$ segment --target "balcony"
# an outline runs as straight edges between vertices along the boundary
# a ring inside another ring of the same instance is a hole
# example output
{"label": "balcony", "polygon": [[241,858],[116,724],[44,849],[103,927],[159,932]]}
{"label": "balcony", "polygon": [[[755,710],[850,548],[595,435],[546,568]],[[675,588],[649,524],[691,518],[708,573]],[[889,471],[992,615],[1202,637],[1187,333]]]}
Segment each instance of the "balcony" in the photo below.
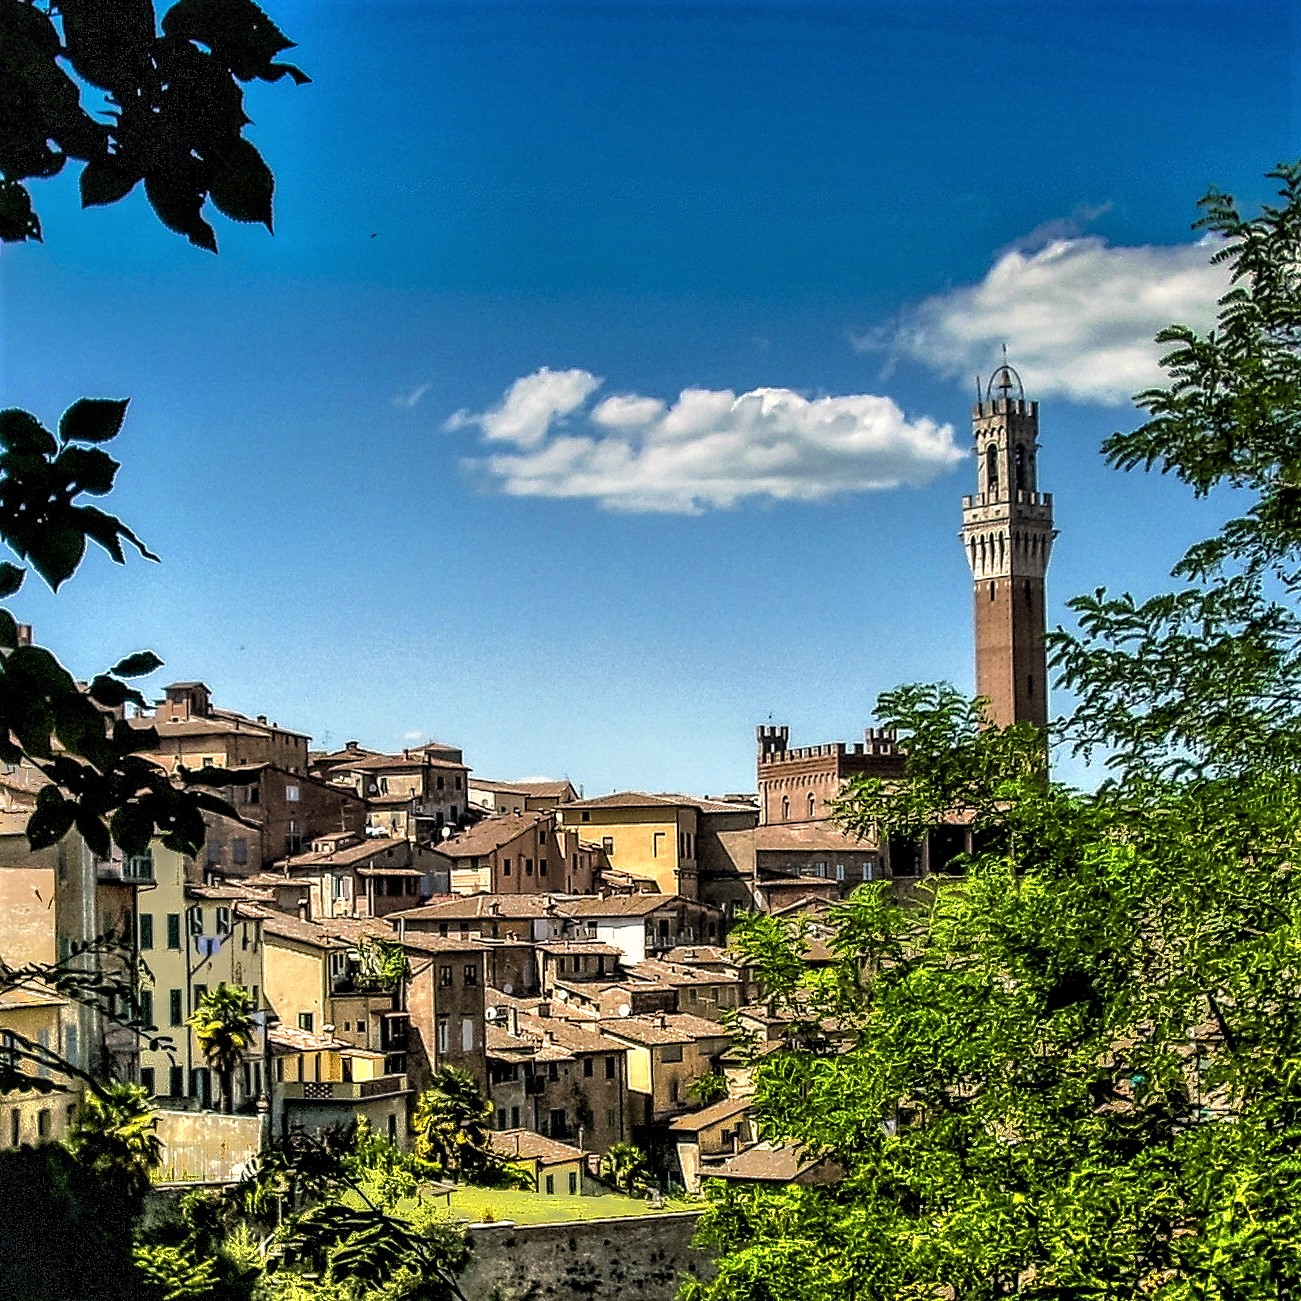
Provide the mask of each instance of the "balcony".
{"label": "balcony", "polygon": [[409,1091],[407,1076],[403,1074],[389,1074],[368,1080],[356,1081],[288,1081],[277,1083],[276,1090],[286,1102],[356,1102],[375,1098],[398,1095]]}

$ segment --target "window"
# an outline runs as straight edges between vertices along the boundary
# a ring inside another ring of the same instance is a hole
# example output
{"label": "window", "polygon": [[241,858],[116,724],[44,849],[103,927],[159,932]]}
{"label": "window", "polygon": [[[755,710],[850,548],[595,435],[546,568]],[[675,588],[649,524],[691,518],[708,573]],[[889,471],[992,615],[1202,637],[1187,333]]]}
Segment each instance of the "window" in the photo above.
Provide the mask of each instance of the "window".
{"label": "window", "polygon": [[511,876],[511,859],[507,856],[503,861],[503,875],[507,877]]}
{"label": "window", "polygon": [[470,1016],[461,1016],[461,1050],[466,1053],[474,1051],[474,1019]]}
{"label": "window", "polygon": [[846,869],[844,864],[838,863],[835,866],[836,881],[843,882],[846,878]]}
{"label": "window", "polygon": [[365,1035],[367,1032],[367,1021],[364,1019],[359,1019],[356,1023],[356,1030],[359,1035]]}
{"label": "window", "polygon": [[445,780],[443,776],[439,775],[436,780],[436,789],[441,790],[445,789]]}
{"label": "window", "polygon": [[615,847],[614,838],[611,836],[606,836],[602,838],[602,848],[605,853],[609,854],[614,852]]}
{"label": "window", "polygon": [[216,931],[218,935],[225,935],[230,933],[231,927],[231,913],[229,907],[218,907],[216,910]]}
{"label": "window", "polygon": [[458,819],[459,813],[458,806],[455,804],[451,804],[449,811],[449,817],[454,822]]}
{"label": "window", "polygon": [[573,1196],[577,1194],[578,1178],[577,1172],[571,1171],[568,1175],[568,1185],[569,1195]]}
{"label": "window", "polygon": [[463,978],[465,986],[476,986],[478,973],[477,964],[465,964],[463,970]]}
{"label": "window", "polygon": [[583,1074],[585,1078],[589,1078],[593,1076],[594,1070],[594,1064],[590,1057],[583,1058]]}
{"label": "window", "polygon": [[155,1093],[155,1070],[151,1067],[142,1067],[140,1071],[140,1081],[141,1085],[152,1097]]}
{"label": "window", "polygon": [[154,942],[153,937],[153,914],[141,914],[139,918],[139,946],[141,950],[152,950]]}
{"label": "window", "polygon": [[497,1109],[496,1116],[496,1126],[498,1130],[505,1130],[507,1127],[507,1109],[503,1107]]}
{"label": "window", "polygon": [[584,809],[581,813],[581,821],[585,823],[590,822],[590,811]]}
{"label": "window", "polygon": [[652,857],[658,857],[662,854],[665,833],[661,832],[654,832],[652,840]]}
{"label": "window", "polygon": [[204,914],[202,908],[195,906],[188,910],[189,931],[193,935],[200,936],[204,934]]}
{"label": "window", "polygon": [[193,1003],[196,1008],[208,992],[208,988],[207,984],[201,983],[196,983],[193,988]]}
{"label": "window", "polygon": [[50,1108],[43,1108],[38,1111],[37,1122],[37,1127],[38,1137],[42,1139],[49,1138],[51,1131],[51,1118],[52,1114]]}
{"label": "window", "polygon": [[553,1082],[559,1080],[559,1067],[557,1062],[549,1062],[547,1069],[548,1079]]}
{"label": "window", "polygon": [[607,1128],[614,1128],[616,1124],[616,1111],[612,1108],[606,1109],[605,1118]]}
{"label": "window", "polygon": [[517,1128],[520,1126],[520,1108],[517,1106],[512,1106],[511,1111],[511,1128]]}
{"label": "window", "polygon": [[667,1063],[680,1063],[683,1059],[683,1052],[681,1044],[664,1045],[661,1052],[661,1061]]}
{"label": "window", "polygon": [[145,1026],[154,1026],[154,1017],[153,994],[152,990],[145,989],[140,992],[139,1001],[139,1018]]}
{"label": "window", "polygon": [[553,1174],[546,1174],[545,1179],[546,1194],[554,1195],[555,1189],[555,1178]]}
{"label": "window", "polygon": [[533,873],[533,859],[530,857],[525,859],[525,874],[531,876]]}
{"label": "window", "polygon": [[447,1016],[441,1016],[437,1018],[436,1036],[437,1052],[445,1055],[449,1049],[449,1020]]}
{"label": "window", "polygon": [[453,986],[453,968],[451,964],[445,964],[440,966],[439,973],[439,984],[440,988],[447,988]]}
{"label": "window", "polygon": [[605,1057],[605,1079],[614,1079],[616,1072],[616,1059],[613,1055]]}
{"label": "window", "polygon": [[10,1124],[11,1146],[17,1147],[19,1145],[21,1136],[21,1114],[19,1110],[15,1108],[11,1113]]}
{"label": "window", "polygon": [[670,1101],[677,1104],[680,1100],[680,1083],[676,1078],[670,1081]]}
{"label": "window", "polygon": [[243,865],[247,864],[248,856],[247,838],[242,837],[237,837],[232,840],[232,862],[236,865]]}
{"label": "window", "polygon": [[300,824],[295,820],[289,820],[287,827],[286,840],[286,855],[292,855],[300,852],[302,841]]}
{"label": "window", "polygon": [[260,787],[255,785],[247,788],[246,795],[246,799],[247,803],[255,805],[260,804]]}
{"label": "window", "polygon": [[260,1008],[260,993],[259,986],[255,984],[251,989],[252,1002],[255,1010]]}
{"label": "window", "polygon": [[548,868],[547,859],[543,858],[539,860],[539,876],[546,876],[548,872]]}
{"label": "window", "polygon": [[872,879],[872,867],[870,861],[864,861],[861,866],[861,880],[868,881]]}
{"label": "window", "polygon": [[807,817],[811,820],[815,817],[816,807],[815,795],[811,791],[807,797]]}
{"label": "window", "polygon": [[454,778],[454,788],[459,791],[462,785],[462,780],[459,775]]}
{"label": "window", "polygon": [[781,803],[781,815],[782,821],[789,821],[790,802],[788,797],[783,796]]}
{"label": "window", "polygon": [[184,1092],[184,1080],[183,1067],[176,1065],[169,1067],[168,1095],[172,1097],[181,1097]]}
{"label": "window", "polygon": [[181,935],[180,915],[176,913],[169,913],[166,920],[167,936],[167,949],[172,950],[179,950],[181,946],[180,934]]}
{"label": "window", "polygon": [[183,1022],[182,991],[178,989],[170,989],[169,994],[169,1024],[174,1027],[181,1026]]}
{"label": "window", "polygon": [[299,802],[300,798],[300,789],[298,785],[286,785],[285,790],[285,800],[288,802]]}
{"label": "window", "polygon": [[300,1012],[298,1015],[298,1028],[303,1031],[310,1033],[314,1030],[314,1012]]}
{"label": "window", "polygon": [[206,848],[206,857],[208,865],[212,866],[220,864],[221,860],[221,844],[213,839],[209,839]]}

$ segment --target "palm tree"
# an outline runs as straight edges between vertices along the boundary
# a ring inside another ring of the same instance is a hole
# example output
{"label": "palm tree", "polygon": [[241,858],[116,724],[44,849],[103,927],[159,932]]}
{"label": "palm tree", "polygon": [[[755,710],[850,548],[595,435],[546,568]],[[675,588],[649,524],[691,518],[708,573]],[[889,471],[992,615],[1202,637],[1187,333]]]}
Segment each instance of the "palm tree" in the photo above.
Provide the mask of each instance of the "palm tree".
{"label": "palm tree", "polygon": [[223,982],[203,995],[187,1023],[192,1028],[205,1059],[218,1075],[222,1110],[229,1114],[233,1109],[233,1074],[253,1045],[256,1032],[252,995],[244,987]]}
{"label": "palm tree", "polygon": [[489,1126],[492,1114],[492,1104],[484,1099],[473,1076],[461,1068],[447,1065],[435,1073],[432,1087],[420,1096],[414,1118],[416,1156],[441,1166],[444,1171],[454,1175],[482,1168],[490,1163]]}
{"label": "palm tree", "polygon": [[601,1158],[599,1168],[601,1177],[613,1185],[617,1190],[629,1195],[642,1190],[648,1184],[646,1157],[640,1148],[630,1142],[620,1142],[612,1145]]}
{"label": "palm tree", "polygon": [[149,1188],[151,1171],[161,1164],[163,1144],[156,1131],[157,1119],[147,1091],[139,1086],[114,1082],[99,1087],[83,1096],[67,1145],[83,1165],[116,1184],[133,1200],[141,1199]]}

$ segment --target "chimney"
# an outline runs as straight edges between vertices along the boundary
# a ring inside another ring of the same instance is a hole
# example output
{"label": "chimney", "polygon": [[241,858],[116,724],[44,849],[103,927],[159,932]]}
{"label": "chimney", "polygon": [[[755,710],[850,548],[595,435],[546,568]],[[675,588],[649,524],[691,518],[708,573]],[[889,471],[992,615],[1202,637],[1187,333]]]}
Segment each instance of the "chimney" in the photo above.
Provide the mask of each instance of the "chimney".
{"label": "chimney", "polygon": [[256,720],[259,724],[266,725],[268,721],[267,715],[260,715],[262,714],[256,716]]}
{"label": "chimney", "polygon": [[359,747],[359,741],[354,739],[345,741],[345,750],[351,753],[355,753]]}
{"label": "chimney", "polygon": [[31,624],[17,624],[17,645],[20,647],[26,647],[32,645],[33,630]]}
{"label": "chimney", "polygon": [[303,897],[298,902],[298,916],[300,921],[306,922],[310,920],[309,912],[310,908],[309,898]]}
{"label": "chimney", "polygon": [[519,1038],[520,1034],[519,1013],[517,1006],[511,1005],[506,1008],[508,1032],[513,1037]]}
{"label": "chimney", "polygon": [[665,1015],[662,1011],[655,1014],[655,1023],[657,1027],[662,1029],[666,1028],[666,1019]]}
{"label": "chimney", "polygon": [[489,905],[489,915],[493,917],[501,917],[501,907],[499,901],[494,900]]}
{"label": "chimney", "polygon": [[547,1000],[539,1003],[537,1008],[535,1014],[540,1017],[546,1018],[551,1016],[551,1005]]}

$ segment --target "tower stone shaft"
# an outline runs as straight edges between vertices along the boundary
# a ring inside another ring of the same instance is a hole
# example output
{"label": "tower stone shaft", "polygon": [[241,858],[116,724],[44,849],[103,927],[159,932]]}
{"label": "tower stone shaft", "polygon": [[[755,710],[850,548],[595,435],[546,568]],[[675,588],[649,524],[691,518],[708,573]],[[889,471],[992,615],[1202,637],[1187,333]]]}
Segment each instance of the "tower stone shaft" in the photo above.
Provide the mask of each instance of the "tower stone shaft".
{"label": "tower stone shaft", "polygon": [[977,694],[988,698],[991,721],[1000,728],[1026,721],[1045,729],[1048,716],[1048,684],[1044,638],[1046,626],[1045,575],[1054,538],[1051,494],[1037,492],[1038,402],[1026,402],[1019,376],[1005,361],[981,392],[978,381],[973,427],[977,465],[977,492],[963,499],[963,527],[960,535],[972,570],[976,680]]}

